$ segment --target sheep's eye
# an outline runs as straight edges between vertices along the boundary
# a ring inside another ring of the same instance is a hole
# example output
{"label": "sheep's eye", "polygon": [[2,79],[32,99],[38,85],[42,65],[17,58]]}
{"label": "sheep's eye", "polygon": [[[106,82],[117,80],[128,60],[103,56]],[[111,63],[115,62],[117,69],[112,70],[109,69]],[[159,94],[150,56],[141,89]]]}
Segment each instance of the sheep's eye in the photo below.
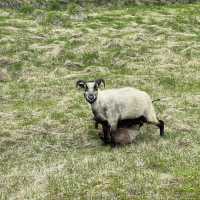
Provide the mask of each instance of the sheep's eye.
{"label": "sheep's eye", "polygon": [[94,90],[98,90],[98,88],[95,84],[94,89]]}
{"label": "sheep's eye", "polygon": [[86,84],[85,88],[86,92],[88,90],[88,86]]}

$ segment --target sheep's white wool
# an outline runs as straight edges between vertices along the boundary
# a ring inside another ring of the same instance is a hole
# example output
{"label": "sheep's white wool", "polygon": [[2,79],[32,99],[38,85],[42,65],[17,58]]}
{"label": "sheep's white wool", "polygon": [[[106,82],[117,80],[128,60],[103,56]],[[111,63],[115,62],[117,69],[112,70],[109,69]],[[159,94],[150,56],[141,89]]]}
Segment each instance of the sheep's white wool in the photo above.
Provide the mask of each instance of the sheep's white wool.
{"label": "sheep's white wool", "polygon": [[103,120],[107,120],[111,126],[111,128],[116,129],[118,120],[139,118],[137,117],[144,116],[147,120],[148,122],[157,123],[158,123],[152,102],[152,101],[149,95],[145,92],[134,88],[128,87],[124,88],[116,89],[111,89],[100,91],[98,92],[98,96],[96,101],[92,104],[91,103],[92,110],[96,117]]}

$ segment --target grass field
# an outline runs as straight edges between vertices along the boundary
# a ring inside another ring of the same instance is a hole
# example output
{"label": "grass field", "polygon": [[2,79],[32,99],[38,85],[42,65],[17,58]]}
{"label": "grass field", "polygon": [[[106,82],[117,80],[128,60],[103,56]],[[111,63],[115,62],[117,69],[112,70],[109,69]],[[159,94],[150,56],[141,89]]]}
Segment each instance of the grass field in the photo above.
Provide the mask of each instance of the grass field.
{"label": "grass field", "polygon": [[[10,10],[0,10],[0,61],[1,73],[7,74],[5,80],[0,82],[0,199],[93,199],[147,200],[199,199],[200,193],[200,24],[200,3],[191,5],[131,7],[125,7],[120,9],[99,7],[91,9],[84,9],[77,6],[72,6],[62,11],[33,10],[25,8],[20,11]],[[154,104],[159,117],[166,122],[166,137],[160,138],[158,129],[151,126],[144,126],[135,143],[126,147],[113,149],[108,146],[103,146],[94,127],[90,108],[83,98],[83,94],[75,88],[75,82],[79,79],[92,80],[96,78],[105,78],[107,88],[131,86],[147,91],[153,99],[164,98]]]}

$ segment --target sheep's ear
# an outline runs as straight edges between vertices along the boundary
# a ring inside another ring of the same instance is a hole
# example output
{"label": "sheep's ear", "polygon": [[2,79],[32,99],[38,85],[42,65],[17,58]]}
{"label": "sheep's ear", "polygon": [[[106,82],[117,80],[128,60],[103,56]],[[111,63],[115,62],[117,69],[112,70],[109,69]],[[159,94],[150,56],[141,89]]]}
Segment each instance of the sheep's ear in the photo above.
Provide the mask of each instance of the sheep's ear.
{"label": "sheep's ear", "polygon": [[78,80],[76,83],[76,87],[79,88],[85,88],[86,83],[84,83],[86,82],[82,80]]}
{"label": "sheep's ear", "polygon": [[101,84],[102,82],[103,84],[105,89],[105,80],[103,79],[98,79],[95,81],[98,86],[98,88]]}

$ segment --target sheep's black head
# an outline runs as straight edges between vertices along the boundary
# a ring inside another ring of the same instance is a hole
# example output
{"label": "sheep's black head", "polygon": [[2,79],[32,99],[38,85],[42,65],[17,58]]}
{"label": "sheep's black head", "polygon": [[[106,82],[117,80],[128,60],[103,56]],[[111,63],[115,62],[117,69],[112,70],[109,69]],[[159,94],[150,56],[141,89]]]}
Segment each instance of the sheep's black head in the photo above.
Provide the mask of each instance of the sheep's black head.
{"label": "sheep's black head", "polygon": [[89,81],[87,82],[82,80],[78,80],[76,83],[76,87],[77,87],[81,88],[85,90],[84,94],[85,98],[90,104],[94,103],[97,99],[98,94],[98,90],[99,86],[103,83],[103,84],[105,88],[105,81],[102,79],[98,79],[94,81]]}

